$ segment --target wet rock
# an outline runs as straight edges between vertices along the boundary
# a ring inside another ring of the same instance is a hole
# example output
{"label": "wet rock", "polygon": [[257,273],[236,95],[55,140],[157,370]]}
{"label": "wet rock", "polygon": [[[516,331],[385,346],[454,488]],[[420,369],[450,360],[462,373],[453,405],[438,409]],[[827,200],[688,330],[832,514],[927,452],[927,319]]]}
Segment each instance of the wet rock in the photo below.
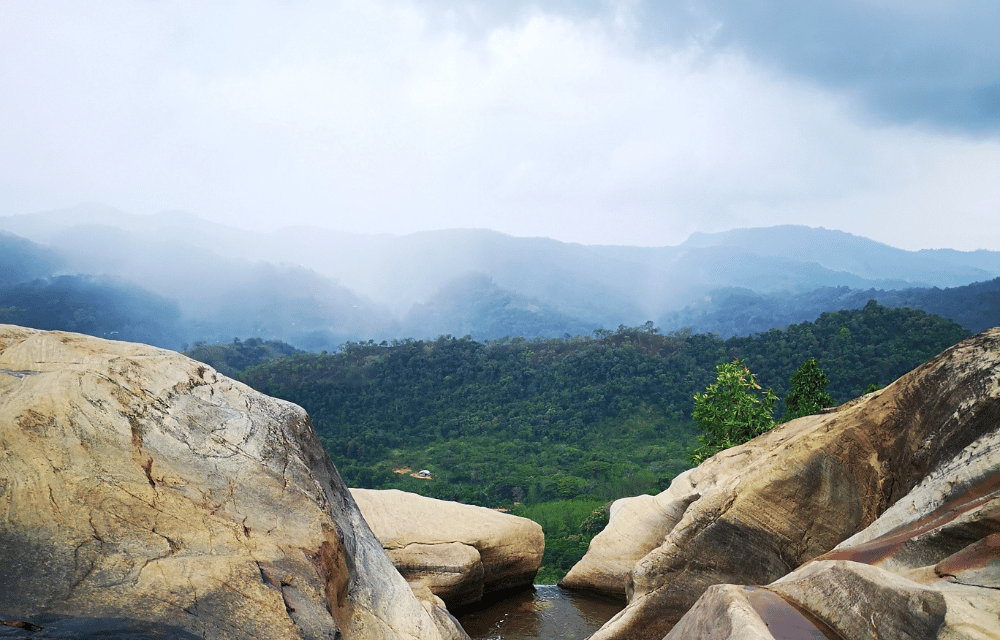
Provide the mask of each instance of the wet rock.
{"label": "wet rock", "polygon": [[0,638],[22,638],[62,640],[83,640],[91,638],[106,640],[200,640],[198,637],[175,626],[120,618],[83,618],[43,615],[34,617],[27,621],[10,621],[0,614]]}
{"label": "wet rock", "polygon": [[709,640],[840,640],[839,636],[827,625],[777,593],[768,589],[733,585],[712,585],[695,604],[668,633],[664,640],[679,640],[693,638]]}
{"label": "wet rock", "polygon": [[943,593],[879,568],[859,563],[840,560],[829,560],[813,563],[770,585],[770,589],[807,610],[827,624],[842,638],[936,638],[944,623],[947,606]]}
{"label": "wet rock", "polygon": [[[788,575],[755,592],[779,596],[829,631],[816,637],[843,638],[866,637],[889,640],[899,638],[1000,638],[1000,468],[996,463],[1000,437],[995,431],[981,438],[931,474],[865,530]],[[689,619],[695,612],[712,608],[715,591],[745,588],[731,585],[711,587],[667,637],[714,637],[714,633],[753,627],[753,621],[721,612],[718,625],[704,624],[701,631],[694,632]],[[790,634],[784,637],[798,638],[811,636]],[[775,638],[783,638],[768,624]]]}

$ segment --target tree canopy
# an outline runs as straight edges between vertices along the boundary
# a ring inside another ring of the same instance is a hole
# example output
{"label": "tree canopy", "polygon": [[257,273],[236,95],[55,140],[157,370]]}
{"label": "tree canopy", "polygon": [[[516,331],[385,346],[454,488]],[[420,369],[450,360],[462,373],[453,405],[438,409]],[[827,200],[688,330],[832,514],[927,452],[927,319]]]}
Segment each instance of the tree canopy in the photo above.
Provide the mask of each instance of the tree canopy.
{"label": "tree canopy", "polygon": [[817,359],[813,357],[805,361],[802,365],[792,376],[790,381],[791,391],[785,398],[785,419],[793,419],[818,413],[823,409],[834,404],[833,398],[825,391],[830,382],[826,374],[820,369]]}
{"label": "tree canopy", "polygon": [[716,381],[708,386],[704,392],[695,394],[692,416],[703,433],[698,438],[698,446],[691,454],[691,461],[697,464],[725,449],[744,443],[774,427],[773,411],[777,398],[772,389],[763,390],[756,377],[739,359],[718,365]]}

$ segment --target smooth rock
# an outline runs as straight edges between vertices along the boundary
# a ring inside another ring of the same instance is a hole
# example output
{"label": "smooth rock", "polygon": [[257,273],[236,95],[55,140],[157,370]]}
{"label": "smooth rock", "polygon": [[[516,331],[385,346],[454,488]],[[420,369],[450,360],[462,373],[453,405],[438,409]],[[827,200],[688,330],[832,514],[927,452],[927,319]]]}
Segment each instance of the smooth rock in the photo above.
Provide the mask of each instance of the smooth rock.
{"label": "smooth rock", "polygon": [[855,562],[837,560],[815,562],[770,585],[770,589],[805,608],[829,625],[841,638],[936,638],[945,621],[947,607],[944,595],[939,591],[908,580],[877,567]]}
{"label": "smooth rock", "polygon": [[702,640],[774,640],[768,628],[749,601],[747,592],[743,587],[732,585],[713,585],[707,589],[701,598],[685,614],[663,640],[685,640],[695,638]]}
{"label": "smooth rock", "polygon": [[479,551],[474,546],[461,542],[428,544],[412,543],[400,548],[386,548],[387,552],[395,567],[409,583],[419,582],[440,598],[453,607],[469,604],[480,600],[484,592],[484,570]]}
{"label": "smooth rock", "polygon": [[422,582],[451,607],[472,603],[492,592],[530,586],[539,568],[544,548],[544,535],[540,525],[528,519],[480,507],[438,500],[396,490],[351,489],[352,494],[370,527],[406,580]]}
{"label": "smooth rock", "polygon": [[[798,419],[781,426],[747,444],[722,452],[681,478],[659,497],[658,507],[664,511],[683,510],[682,516],[666,535],[662,544],[638,561],[626,577],[624,587],[630,605],[594,635],[593,640],[662,638],[711,584],[746,585],[771,583],[865,528],[936,469],[945,467],[973,442],[1000,426],[1000,329],[994,329],[964,341],[875,394],[869,394],[830,413]],[[636,554],[636,550],[625,545],[619,551],[624,557]],[[605,589],[582,583],[577,588]]]}
{"label": "smooth rock", "polygon": [[84,618],[44,615],[36,616],[28,620],[11,620],[0,612],[0,638],[28,638],[40,640],[78,640],[92,638],[103,640],[200,640],[196,636],[173,626],[142,621],[117,618]]}
{"label": "smooth rock", "polygon": [[[762,589],[751,589],[751,594],[775,593],[830,631],[825,635],[817,631],[813,637],[867,637],[887,640],[899,638],[957,638],[1000,639],[1000,466],[996,454],[1000,445],[1000,433],[994,431],[980,438],[935,471],[862,532]],[[711,586],[667,636],[697,638],[755,628],[752,620],[719,610],[716,592],[746,587]],[[719,611],[716,622],[696,611]],[[775,631],[774,637],[811,637],[803,634],[781,635]],[[702,624],[693,628],[691,620]]]}
{"label": "smooth rock", "polygon": [[681,518],[687,506],[700,495],[686,482],[692,471],[687,471],[676,477],[669,491],[655,496],[645,495],[617,500],[611,505],[609,522],[601,533],[592,540],[585,557],[575,565],[559,584],[564,588],[587,591],[617,599],[626,600],[625,586],[628,574],[637,562],[662,544],[665,537]]}
{"label": "smooth rock", "polygon": [[0,587],[0,611],[19,620],[43,614],[101,618],[118,617],[175,625],[202,638],[438,639],[455,637],[420,604],[370,531],[301,408],[260,394],[176,352],[66,333],[0,326],[0,369],[23,375],[0,374]]}
{"label": "smooth rock", "polygon": [[442,631],[442,640],[470,640],[468,636],[457,619],[452,616],[443,600],[434,594],[427,586],[420,582],[410,582],[409,586],[424,608]]}

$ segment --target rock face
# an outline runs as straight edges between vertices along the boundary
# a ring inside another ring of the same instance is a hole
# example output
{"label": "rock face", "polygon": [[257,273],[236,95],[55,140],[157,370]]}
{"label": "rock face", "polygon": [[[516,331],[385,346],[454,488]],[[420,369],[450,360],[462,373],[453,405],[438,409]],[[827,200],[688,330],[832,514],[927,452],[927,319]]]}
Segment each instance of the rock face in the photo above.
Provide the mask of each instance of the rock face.
{"label": "rock face", "polygon": [[203,638],[443,639],[465,636],[448,614],[420,602],[393,566],[365,522],[300,407],[262,395],[174,352],[64,333],[0,326],[0,568],[0,611],[8,621],[36,619],[41,615],[132,619],[174,625]]}
{"label": "rock face", "polygon": [[[654,524],[644,536],[626,535],[630,520],[619,516],[593,541],[586,557],[565,577],[564,586],[607,593],[610,586],[625,592],[630,604],[593,636],[593,640],[619,638],[660,640],[713,584],[763,585],[808,609],[806,596],[795,596],[793,585],[815,592],[825,571],[833,584],[848,584],[834,608],[845,606],[854,597],[888,597],[876,572],[903,574],[918,587],[901,589],[905,600],[931,617],[964,608],[990,612],[996,603],[996,590],[941,609],[939,596],[927,593],[928,572],[935,573],[935,589],[941,589],[941,574],[960,582],[987,581],[996,586],[996,516],[989,500],[951,523],[951,533],[909,532],[907,541],[870,567],[837,555],[778,582],[774,582],[872,525],[865,536],[875,537],[903,523],[919,519],[969,486],[988,493],[990,469],[997,470],[998,456],[980,455],[981,465],[965,481],[957,474],[978,451],[992,451],[1000,425],[1000,329],[994,329],[961,343],[882,390],[828,413],[792,421],[742,446],[725,451],[677,478],[669,489],[647,503],[656,510],[639,517]],[[745,611],[737,591],[714,589],[699,611]],[[618,584],[621,567],[606,558],[629,557],[642,556]],[[965,517],[973,521],[961,534],[954,529]],[[899,501],[924,480],[924,490]],[[687,629],[677,637],[703,637]],[[742,627],[734,627],[734,637],[743,637]],[[849,543],[858,545],[868,539],[863,536]],[[650,540],[660,541],[649,551]]]}
{"label": "rock face", "polygon": [[[804,614],[803,621],[835,638],[1000,638],[1000,508],[1000,434],[995,432],[985,435],[941,467],[864,530],[823,555],[765,587],[755,589],[721,584],[710,588],[667,635],[669,639],[723,637],[726,630],[744,632],[759,627],[773,607],[725,607],[727,594],[767,596],[779,606]],[[756,637],[768,639],[782,636],[775,630]]]}
{"label": "rock face", "polygon": [[[627,599],[626,588],[628,576],[635,564],[661,544],[665,536],[681,518],[686,507],[696,495],[687,484],[690,471],[677,476],[670,489],[656,496],[644,495],[616,500],[611,506],[609,522],[603,531],[591,541],[587,554],[571,570],[559,584],[565,588],[592,592],[599,595],[620,600]],[[690,500],[675,500],[675,493],[683,485]]]}
{"label": "rock face", "polygon": [[438,500],[396,490],[350,489],[365,519],[401,574],[409,581],[422,583],[450,607],[466,605],[477,601],[490,592],[530,586],[540,566],[544,547],[544,536],[541,526],[530,520],[485,508]]}

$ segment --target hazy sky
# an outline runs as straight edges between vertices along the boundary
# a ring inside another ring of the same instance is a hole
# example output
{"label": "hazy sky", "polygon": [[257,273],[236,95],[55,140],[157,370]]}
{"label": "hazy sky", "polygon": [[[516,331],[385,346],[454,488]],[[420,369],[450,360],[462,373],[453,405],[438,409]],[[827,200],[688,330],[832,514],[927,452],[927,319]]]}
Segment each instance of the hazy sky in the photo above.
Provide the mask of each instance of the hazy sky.
{"label": "hazy sky", "polygon": [[1000,9],[997,0],[638,0],[620,1],[302,0],[228,2],[0,0],[0,215],[69,207],[83,201],[107,204],[137,214],[180,208],[223,223],[266,229],[303,222],[356,231],[397,233],[454,227],[478,227],[590,244],[676,245],[692,232],[791,223],[840,229],[906,248],[1000,249]]}

